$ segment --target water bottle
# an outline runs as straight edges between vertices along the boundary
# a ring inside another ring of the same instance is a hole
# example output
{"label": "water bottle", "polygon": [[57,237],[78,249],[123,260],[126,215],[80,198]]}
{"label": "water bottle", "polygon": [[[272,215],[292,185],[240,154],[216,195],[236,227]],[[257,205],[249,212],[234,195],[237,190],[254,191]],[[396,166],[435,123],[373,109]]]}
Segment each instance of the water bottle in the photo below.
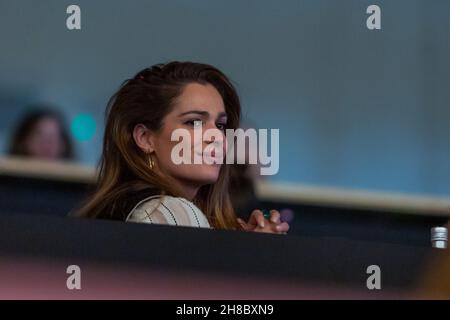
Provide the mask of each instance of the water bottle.
{"label": "water bottle", "polygon": [[446,227],[435,227],[431,229],[431,240],[433,248],[438,248],[443,249],[447,248],[448,238],[448,231]]}

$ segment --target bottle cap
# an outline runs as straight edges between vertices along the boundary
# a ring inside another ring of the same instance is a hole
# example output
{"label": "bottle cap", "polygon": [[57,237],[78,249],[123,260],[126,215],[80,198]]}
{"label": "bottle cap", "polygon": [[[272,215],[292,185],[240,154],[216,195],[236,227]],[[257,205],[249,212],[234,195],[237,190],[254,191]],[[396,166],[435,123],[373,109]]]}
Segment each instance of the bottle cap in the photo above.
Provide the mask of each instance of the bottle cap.
{"label": "bottle cap", "polygon": [[435,227],[431,229],[431,241],[448,241],[448,231],[446,227]]}

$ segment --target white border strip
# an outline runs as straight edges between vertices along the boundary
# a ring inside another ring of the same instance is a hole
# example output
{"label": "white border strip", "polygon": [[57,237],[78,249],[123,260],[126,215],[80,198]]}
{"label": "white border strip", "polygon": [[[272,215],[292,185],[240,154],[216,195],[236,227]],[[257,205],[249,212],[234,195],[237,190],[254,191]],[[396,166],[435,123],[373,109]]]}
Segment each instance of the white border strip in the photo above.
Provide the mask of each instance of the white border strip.
{"label": "white border strip", "polygon": [[305,185],[298,184],[258,182],[256,185],[256,192],[258,197],[263,200],[270,201],[281,201],[294,204],[298,203],[360,209],[364,209],[426,215],[450,216],[450,198],[443,198],[418,194],[414,195],[394,192],[378,192],[366,190],[356,190]]}
{"label": "white border strip", "polygon": [[70,162],[61,162],[41,160],[33,160],[17,157],[9,157],[7,158],[0,158],[0,175],[27,177],[51,180],[65,181],[85,183],[95,183],[96,175],[96,168],[83,166],[76,163]]}

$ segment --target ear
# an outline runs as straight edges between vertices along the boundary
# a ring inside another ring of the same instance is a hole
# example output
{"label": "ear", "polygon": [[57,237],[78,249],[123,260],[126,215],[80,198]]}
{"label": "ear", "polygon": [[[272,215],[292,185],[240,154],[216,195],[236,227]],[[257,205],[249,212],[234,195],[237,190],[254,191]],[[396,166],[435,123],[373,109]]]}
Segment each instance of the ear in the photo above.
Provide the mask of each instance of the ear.
{"label": "ear", "polygon": [[152,131],[142,124],[138,124],[134,127],[133,132],[133,138],[136,144],[144,153],[148,154],[153,152],[154,150],[153,137]]}

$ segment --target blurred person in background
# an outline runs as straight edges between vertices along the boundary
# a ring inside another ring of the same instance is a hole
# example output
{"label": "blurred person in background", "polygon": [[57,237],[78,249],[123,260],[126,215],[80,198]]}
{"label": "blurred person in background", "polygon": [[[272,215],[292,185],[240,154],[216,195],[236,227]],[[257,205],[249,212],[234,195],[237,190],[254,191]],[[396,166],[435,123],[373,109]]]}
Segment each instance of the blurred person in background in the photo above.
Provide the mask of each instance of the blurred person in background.
{"label": "blurred person in background", "polygon": [[[175,163],[172,159],[172,149],[180,143],[171,139],[174,130],[183,129],[190,134],[189,155],[198,154],[197,147],[201,150],[201,155],[205,157],[205,149],[210,143],[219,144],[219,148],[226,151],[225,130],[238,128],[240,116],[240,101],[233,85],[221,71],[210,65],[190,62],[172,62],[165,64],[158,64],[139,72],[134,78],[127,80],[109,102],[98,181],[96,191],[84,206],[77,212],[76,216],[144,223],[274,233],[286,233],[290,225],[281,222],[279,211],[273,210],[266,217],[261,210],[254,210],[247,223],[238,219],[230,200],[229,189],[229,165],[217,163]],[[217,138],[195,138],[194,129],[200,127],[206,130],[213,129],[218,131]]]}
{"label": "blurred person in background", "polygon": [[33,108],[34,110],[26,114],[20,121],[14,131],[9,150],[9,155],[14,156],[26,157],[44,160],[72,160],[74,159],[72,142],[66,128],[62,115],[56,111],[48,108]]}

